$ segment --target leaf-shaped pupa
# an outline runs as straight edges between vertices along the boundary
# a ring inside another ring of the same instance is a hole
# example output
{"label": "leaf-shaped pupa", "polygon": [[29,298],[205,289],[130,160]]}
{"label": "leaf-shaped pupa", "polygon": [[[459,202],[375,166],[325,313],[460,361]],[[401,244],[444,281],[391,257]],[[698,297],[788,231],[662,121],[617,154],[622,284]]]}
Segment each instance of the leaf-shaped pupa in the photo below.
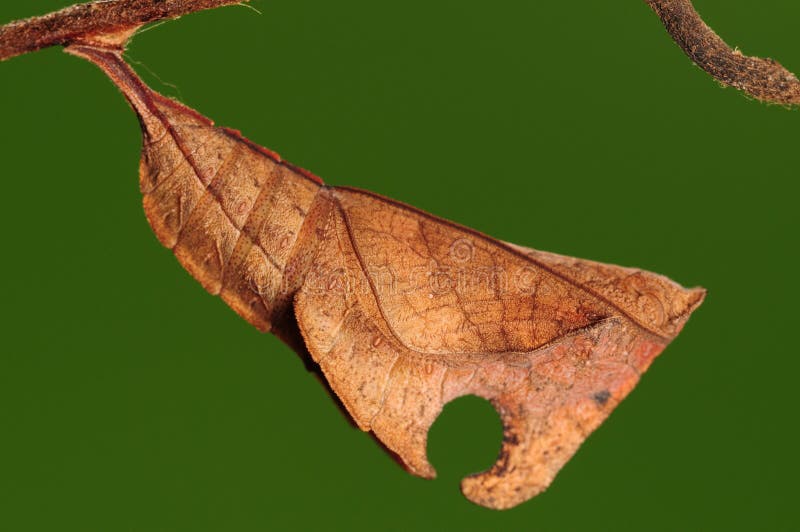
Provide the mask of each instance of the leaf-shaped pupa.
{"label": "leaf-shaped pupa", "polygon": [[492,469],[464,480],[463,491],[471,501],[493,508],[509,508],[540,493],[593,430],[630,391],[653,360],[678,333],[706,293],[701,289],[685,289],[660,275],[540,252],[508,244],[372,193],[348,188],[324,186],[318,178],[281,160],[277,155],[244,139],[238,132],[218,127],[194,111],[147,88],[123,60],[119,50],[95,43],[69,46],[68,51],[100,66],[123,92],[140,118],[144,135],[140,181],[147,218],[160,241],[174,251],[181,264],[213,294],[220,295],[235,311],[262,331],[273,331],[298,351],[310,353],[358,426],[375,434],[417,476],[435,476],[426,456],[427,431],[446,403],[468,393],[489,399],[501,416],[505,435],[500,455]]}

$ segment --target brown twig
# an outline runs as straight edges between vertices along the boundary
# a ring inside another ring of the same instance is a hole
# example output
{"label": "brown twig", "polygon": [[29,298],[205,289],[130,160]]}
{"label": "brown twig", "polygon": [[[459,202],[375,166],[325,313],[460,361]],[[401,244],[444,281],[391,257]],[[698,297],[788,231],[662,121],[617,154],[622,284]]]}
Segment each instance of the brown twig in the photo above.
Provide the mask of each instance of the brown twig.
{"label": "brown twig", "polygon": [[800,105],[800,82],[797,77],[774,60],[746,56],[731,48],[708,26],[704,22],[694,8],[691,0],[645,0],[661,19],[669,33],[693,62],[723,84],[734,87],[761,101],[789,105]]}
{"label": "brown twig", "polygon": [[[43,16],[10,23],[0,28],[0,61],[19,55],[55,45],[65,45],[88,35],[114,32],[160,20],[178,17],[192,12],[245,2],[249,0],[100,0],[95,2],[77,5]],[[800,80],[774,60],[746,56],[731,48],[710,28],[705,24],[694,8],[691,0],[645,0],[661,19],[669,33],[691,60],[721,83],[741,90],[755,98],[766,102],[794,105],[800,104]]]}
{"label": "brown twig", "polygon": [[197,11],[246,2],[250,0],[101,0],[94,2],[76,5],[44,16],[13,22],[0,28],[0,61],[19,55],[51,46],[68,44],[83,36],[102,33],[109,33],[160,20],[174,18]]}

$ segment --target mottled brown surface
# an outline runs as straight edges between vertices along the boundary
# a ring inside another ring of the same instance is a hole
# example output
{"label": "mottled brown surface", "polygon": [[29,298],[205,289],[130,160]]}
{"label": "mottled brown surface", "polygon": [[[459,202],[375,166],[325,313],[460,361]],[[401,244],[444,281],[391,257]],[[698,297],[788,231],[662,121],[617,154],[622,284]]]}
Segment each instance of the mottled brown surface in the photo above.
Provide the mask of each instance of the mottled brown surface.
{"label": "mottled brown surface", "polygon": [[[92,3],[99,11],[78,20],[83,33],[67,35],[52,20],[73,20],[69,10],[22,25],[30,38],[20,51],[33,50],[29,43],[72,43],[66,51],[96,63],[122,91],[140,118],[144,138],[140,177],[145,213],[157,237],[200,283],[260,330],[274,332],[297,351],[310,354],[359,428],[370,431],[416,475],[432,478],[436,473],[426,458],[427,431],[446,403],[469,393],[491,400],[503,420],[504,440],[498,460],[489,471],[464,479],[462,488],[468,499],[490,508],[509,508],[541,493],[584,440],[633,388],[653,360],[678,333],[706,295],[703,289],[686,289],[656,274],[536,251],[505,243],[367,191],[325,186],[320,179],[243,138],[238,132],[218,127],[195,111],[149,90],[122,59],[122,47],[141,20],[96,19],[105,7]],[[129,1],[111,5],[185,6],[187,12],[229,2]],[[6,51],[13,48],[7,27],[0,29]]]}
{"label": "mottled brown surface", "polygon": [[[461,487],[469,500],[493,508],[509,508],[542,492],[579,446],[638,382],[640,375],[681,328],[705,295],[702,289],[687,290],[658,275],[511,246],[417,210],[364,191],[338,188],[328,191],[333,206],[313,268],[295,299],[295,311],[308,349],[359,426],[373,433],[401,458],[410,472],[427,478],[436,475],[426,456],[427,431],[447,402],[472,393],[492,401],[505,425],[503,446],[495,466],[487,472],[465,479]],[[318,282],[336,271],[338,283]]]}
{"label": "mottled brown surface", "polygon": [[497,409],[506,428],[502,451],[493,469],[463,481],[464,494],[474,502],[493,508],[509,508],[541,492],[589,434],[631,390],[657,354],[671,341],[704,297],[703,289],[687,290],[659,275],[535,251],[507,244],[366,191],[327,187],[317,178],[282,161],[278,156],[254,145],[229,129],[218,128],[195,112],[148,89],[122,60],[120,51],[77,44],[67,50],[99,65],[119,86],[140,117],[145,137],[140,178],[146,214],[157,237],[208,291],[223,298],[238,314],[263,331],[272,330],[291,345],[307,349],[358,426],[375,434],[417,476],[432,477],[436,474],[426,458],[427,431],[447,402],[470,393],[489,399]]}
{"label": "mottled brown surface", "polygon": [[111,33],[124,29],[163,19],[174,18],[197,11],[228,5],[248,2],[250,0],[106,0],[71,6],[62,10],[42,16],[14,22],[0,28],[0,61],[19,55],[51,46],[69,44],[77,38],[96,33]]}
{"label": "mottled brown surface", "polygon": [[800,104],[800,83],[796,77],[773,59],[749,57],[730,47],[710,28],[705,24],[694,8],[691,0],[645,0],[661,19],[673,39],[697,65],[723,84],[734,87],[757,99],[767,102],[788,105]]}

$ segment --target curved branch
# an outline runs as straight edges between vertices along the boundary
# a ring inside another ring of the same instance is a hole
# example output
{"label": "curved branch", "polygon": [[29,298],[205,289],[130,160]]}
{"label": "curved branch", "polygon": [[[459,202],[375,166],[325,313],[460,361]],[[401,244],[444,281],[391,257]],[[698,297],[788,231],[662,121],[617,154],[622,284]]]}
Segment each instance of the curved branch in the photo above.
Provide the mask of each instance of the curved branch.
{"label": "curved branch", "polygon": [[248,0],[99,0],[99,1],[72,6],[47,15],[14,22],[0,27],[0,61],[19,55],[55,45],[66,45],[86,35],[112,33],[159,20],[174,18],[197,11],[250,1]]}
{"label": "curved branch", "polygon": [[697,65],[723,84],[734,87],[761,101],[789,105],[800,105],[800,82],[797,77],[774,60],[746,56],[728,46],[702,19],[693,7],[691,0],[645,0],[661,19],[670,35],[689,57]]}
{"label": "curved branch", "polygon": [[[189,13],[249,1],[245,0],[101,0],[91,3],[75,5],[51,14],[10,23],[0,28],[0,61],[50,46],[68,44],[83,37],[94,34],[113,33],[163,19],[175,18]],[[710,28],[705,24],[689,0],[645,0],[661,19],[673,39],[695,63],[721,83],[741,90],[755,98],[767,102],[794,105],[800,104],[800,80],[774,60],[746,56],[731,48]]]}

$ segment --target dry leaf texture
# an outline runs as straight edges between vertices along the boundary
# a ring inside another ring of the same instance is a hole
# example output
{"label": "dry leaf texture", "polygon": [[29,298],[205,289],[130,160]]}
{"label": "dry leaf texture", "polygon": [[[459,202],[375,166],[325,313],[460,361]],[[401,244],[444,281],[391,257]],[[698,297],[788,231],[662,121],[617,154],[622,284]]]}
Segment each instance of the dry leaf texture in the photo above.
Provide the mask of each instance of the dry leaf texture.
{"label": "dry leaf texture", "polygon": [[488,399],[499,412],[505,430],[501,453],[492,469],[464,480],[462,490],[471,501],[492,508],[510,508],[542,492],[579,446],[631,390],[654,359],[678,333],[706,293],[701,289],[685,289],[660,275],[555,255],[510,245],[367,191],[325,186],[320,179],[281,160],[279,156],[244,139],[238,132],[218,127],[194,111],[147,88],[123,60],[120,52],[106,46],[81,44],[67,50],[100,66],[123,92],[140,118],[144,137],[140,183],[146,215],[157,237],[200,283],[260,330],[274,332],[300,352],[308,351],[358,426],[375,434],[417,476],[432,477],[436,474],[426,458],[427,431],[447,402],[469,393]]}

